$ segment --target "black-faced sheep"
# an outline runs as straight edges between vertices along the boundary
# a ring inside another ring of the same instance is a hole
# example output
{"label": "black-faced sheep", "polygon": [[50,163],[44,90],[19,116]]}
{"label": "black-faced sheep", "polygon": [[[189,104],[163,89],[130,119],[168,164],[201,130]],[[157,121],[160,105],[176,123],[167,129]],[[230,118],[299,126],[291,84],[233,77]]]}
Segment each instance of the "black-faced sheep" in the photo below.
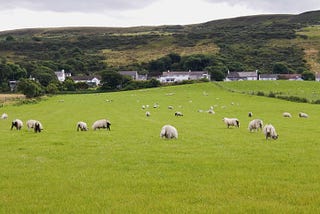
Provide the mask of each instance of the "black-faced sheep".
{"label": "black-faced sheep", "polygon": [[177,139],[178,137],[178,133],[176,128],[170,125],[164,125],[161,130],[160,135],[161,139],[162,138],[170,139],[175,138]]}
{"label": "black-faced sheep", "polygon": [[42,124],[38,121],[36,121],[34,125],[34,132],[37,132],[35,133],[39,132],[40,133],[43,129],[43,128]]}
{"label": "black-faced sheep", "polygon": [[239,128],[240,127],[240,123],[238,119],[236,118],[223,118],[224,123],[226,124],[229,129],[230,126],[234,126]]}
{"label": "black-faced sheep", "polygon": [[1,116],[1,119],[7,119],[8,117],[9,116],[5,113],[4,112]]}
{"label": "black-faced sheep", "polygon": [[106,129],[110,131],[111,122],[110,124],[109,120],[105,119],[101,119],[96,121],[95,121],[92,126],[93,131],[94,130],[99,129],[103,128],[101,129]]}
{"label": "black-faced sheep", "polygon": [[23,127],[23,123],[20,119],[16,119],[12,121],[11,131],[13,128],[14,127],[18,130],[19,130]]}
{"label": "black-faced sheep", "polygon": [[252,117],[253,115],[253,113],[252,112],[248,112],[248,117]]}
{"label": "black-faced sheep", "polygon": [[260,119],[255,119],[250,122],[249,123],[248,128],[250,132],[254,131],[254,130],[258,131],[259,129],[262,130],[263,126],[263,121]]}
{"label": "black-faced sheep", "polygon": [[268,141],[268,138],[276,140],[277,138],[278,140],[278,134],[277,134],[275,129],[273,125],[269,124],[268,123],[265,127],[264,125],[263,131],[266,138]]}
{"label": "black-faced sheep", "polygon": [[175,116],[183,116],[183,113],[179,112],[175,112]]}
{"label": "black-faced sheep", "polygon": [[301,112],[299,114],[300,119],[301,118],[308,118],[309,117],[308,114]]}
{"label": "black-faced sheep", "polygon": [[147,118],[148,117],[152,116],[151,115],[151,114],[148,110],[146,113]]}
{"label": "black-faced sheep", "polygon": [[291,118],[293,116],[288,112],[284,112],[283,115],[283,117],[286,117]]}
{"label": "black-faced sheep", "polygon": [[77,124],[77,131],[80,131],[78,130],[83,131],[88,131],[87,123],[83,122],[84,121],[79,121]]}

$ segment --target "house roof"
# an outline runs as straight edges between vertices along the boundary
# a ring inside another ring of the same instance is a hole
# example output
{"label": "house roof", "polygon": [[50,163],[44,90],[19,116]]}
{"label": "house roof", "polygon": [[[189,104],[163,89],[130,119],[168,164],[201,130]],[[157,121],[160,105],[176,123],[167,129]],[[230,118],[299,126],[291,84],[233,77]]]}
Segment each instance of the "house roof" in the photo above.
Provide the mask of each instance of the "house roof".
{"label": "house roof", "polygon": [[133,76],[137,75],[137,71],[120,71],[118,72],[122,75]]}
{"label": "house roof", "polygon": [[203,71],[187,71],[189,72],[183,71],[165,71],[167,72],[163,72],[162,75],[162,76],[166,77],[164,76],[176,76],[183,75],[196,76],[200,76],[204,74],[208,74],[207,72]]}
{"label": "house roof", "polygon": [[100,80],[101,78],[97,76],[72,76],[71,78],[75,81],[82,81],[80,80],[85,81],[91,80],[95,78],[96,78]]}
{"label": "house roof", "polygon": [[279,74],[260,74],[260,76],[259,74],[260,78],[277,78]]}
{"label": "house roof", "polygon": [[282,79],[300,79],[301,78],[301,74],[279,74],[279,78]]}

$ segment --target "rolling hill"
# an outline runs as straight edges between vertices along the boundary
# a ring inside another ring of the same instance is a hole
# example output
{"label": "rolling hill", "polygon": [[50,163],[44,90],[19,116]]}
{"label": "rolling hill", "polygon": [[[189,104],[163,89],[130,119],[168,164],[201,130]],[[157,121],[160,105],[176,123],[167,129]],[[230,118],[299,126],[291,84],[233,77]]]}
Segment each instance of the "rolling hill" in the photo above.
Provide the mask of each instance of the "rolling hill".
{"label": "rolling hill", "polygon": [[[32,72],[33,67],[26,61],[48,67],[53,70],[64,68],[78,74],[89,74],[101,71],[107,67],[113,69],[135,69],[139,71],[149,72],[150,70],[159,71],[166,69],[184,70],[188,68],[193,69],[200,68],[186,65],[186,58],[190,56],[209,55],[211,61],[199,69],[203,69],[208,65],[231,70],[259,70],[264,73],[271,73],[275,63],[282,63],[288,67],[288,72],[297,73],[307,70],[317,72],[320,68],[320,59],[319,55],[320,45],[319,39],[320,31],[320,11],[312,11],[295,15],[283,14],[248,16],[229,19],[218,20],[192,25],[157,26],[153,27],[147,26],[124,28],[92,27],[51,28],[29,29],[23,29],[0,32],[0,57],[7,62],[17,63],[26,69],[28,74]],[[178,63],[166,64],[166,56],[172,53],[181,56],[182,60]],[[153,69],[151,62],[165,63]]]}

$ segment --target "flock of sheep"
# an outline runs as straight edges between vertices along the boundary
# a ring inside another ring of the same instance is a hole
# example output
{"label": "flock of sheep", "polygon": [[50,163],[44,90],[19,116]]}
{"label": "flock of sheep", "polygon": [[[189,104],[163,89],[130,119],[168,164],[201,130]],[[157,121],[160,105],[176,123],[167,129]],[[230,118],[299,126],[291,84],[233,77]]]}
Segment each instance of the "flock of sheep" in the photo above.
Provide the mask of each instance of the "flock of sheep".
{"label": "flock of sheep", "polygon": [[[93,131],[94,130],[101,129],[106,129],[110,131],[110,128],[111,124],[109,120],[105,119],[102,119],[95,121],[92,126]],[[40,133],[43,129],[43,127],[40,121],[32,119],[31,119],[26,122],[27,129],[29,130],[33,129],[35,131],[33,132]],[[11,130],[15,128],[17,130],[21,130],[23,126],[23,124],[22,120],[18,119],[14,119],[11,124]],[[89,130],[87,125],[88,124],[82,121],[78,121],[76,127],[77,127],[77,131],[87,131]],[[5,113],[3,113],[1,117],[1,119],[7,119],[8,117],[9,116]]]}
{"label": "flock of sheep", "polygon": [[[274,139],[274,140],[278,139],[278,135],[275,128],[272,124],[267,124],[263,127],[263,121],[260,119],[254,119],[249,122],[248,129],[250,132],[262,130],[264,134],[266,139]],[[160,137],[168,139],[178,139],[178,132],[176,128],[171,125],[164,125],[160,132]],[[92,130],[103,129],[110,130],[111,124],[109,120],[105,119],[101,119],[94,122],[92,126]],[[43,131],[43,127],[40,121],[31,119],[26,122],[27,130],[33,129],[35,133]],[[227,128],[234,127],[240,127],[240,121],[236,118],[228,118],[224,117],[222,121],[226,124]],[[87,123],[82,121],[78,121],[76,125],[76,131],[88,131],[89,129]],[[23,126],[23,122],[19,119],[14,119],[11,124],[11,130],[15,128],[20,131]],[[302,118],[309,118],[308,114],[304,113],[305,112],[301,112],[297,115]],[[291,118],[293,116],[288,112],[284,112],[282,117],[287,117]],[[183,116],[183,112],[177,111],[173,114],[176,116]],[[6,113],[2,113],[1,119],[7,119],[8,115]],[[215,114],[214,113],[212,105],[207,112],[211,114]],[[151,114],[149,111],[146,111],[146,116],[150,118]],[[141,109],[145,109],[149,107],[148,105],[143,105]],[[253,112],[249,112],[247,116],[251,117],[253,116]],[[158,104],[154,104],[153,108],[158,108],[159,106]],[[168,109],[173,109],[173,106],[168,106]],[[203,111],[198,110],[199,113]]]}

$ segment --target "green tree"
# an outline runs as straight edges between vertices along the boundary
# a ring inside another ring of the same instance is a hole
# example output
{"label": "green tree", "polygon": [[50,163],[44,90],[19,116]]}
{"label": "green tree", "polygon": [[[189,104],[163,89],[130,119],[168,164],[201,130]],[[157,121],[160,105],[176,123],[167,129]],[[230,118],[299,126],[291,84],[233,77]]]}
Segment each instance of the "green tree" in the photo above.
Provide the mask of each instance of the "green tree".
{"label": "green tree", "polygon": [[313,72],[309,71],[305,71],[300,75],[302,75],[302,79],[308,81],[314,81],[315,79],[315,74]]}
{"label": "green tree", "polygon": [[286,63],[280,62],[278,62],[274,64],[272,70],[273,73],[276,74],[286,74],[290,73],[289,69]]}
{"label": "green tree", "polygon": [[124,85],[126,83],[130,81],[130,79],[129,79],[124,76],[123,76],[117,72],[113,71],[111,71],[105,70],[107,71],[103,71],[101,76],[102,78],[102,84],[101,89],[104,90],[113,90],[118,88],[122,88]]}
{"label": "green tree", "polygon": [[40,84],[32,80],[26,79],[20,79],[17,86],[18,91],[19,91],[25,95],[26,95],[27,98],[31,98],[40,96],[44,93],[43,92],[42,88]]}

